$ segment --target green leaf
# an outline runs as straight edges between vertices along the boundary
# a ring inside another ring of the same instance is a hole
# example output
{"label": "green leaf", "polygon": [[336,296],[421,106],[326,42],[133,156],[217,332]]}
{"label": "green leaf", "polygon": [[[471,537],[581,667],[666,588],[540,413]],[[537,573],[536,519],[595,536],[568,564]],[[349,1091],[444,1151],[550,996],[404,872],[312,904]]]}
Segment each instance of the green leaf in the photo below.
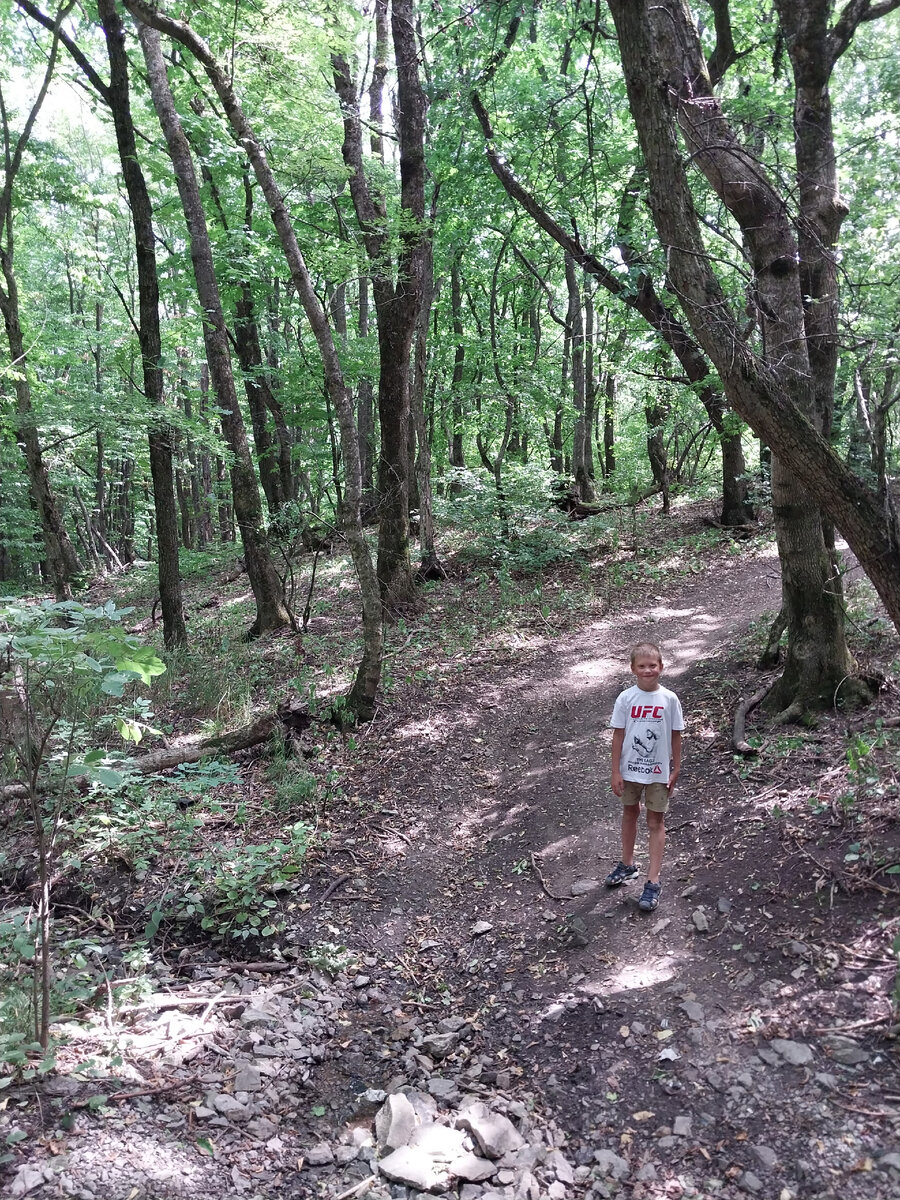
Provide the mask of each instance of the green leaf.
{"label": "green leaf", "polygon": [[325,1105],[318,1104],[312,1107],[311,1110],[312,1115],[317,1117],[321,1117],[325,1116],[327,1110]]}

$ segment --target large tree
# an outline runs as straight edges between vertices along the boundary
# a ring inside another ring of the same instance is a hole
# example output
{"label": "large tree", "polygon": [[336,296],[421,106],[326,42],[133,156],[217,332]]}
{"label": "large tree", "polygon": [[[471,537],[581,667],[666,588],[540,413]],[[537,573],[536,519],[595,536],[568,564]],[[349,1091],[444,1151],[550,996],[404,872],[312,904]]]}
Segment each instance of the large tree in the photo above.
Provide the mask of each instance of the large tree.
{"label": "large tree", "polygon": [[[653,217],[667,255],[669,277],[697,339],[716,368],[732,405],[771,447],[780,465],[772,486],[783,562],[788,561],[785,594],[792,648],[781,696],[792,716],[811,701],[841,693],[851,669],[843,636],[842,615],[831,579],[818,509],[808,501],[812,497],[838,526],[869,575],[896,625],[900,628],[900,531],[895,514],[837,455],[828,442],[816,397],[832,387],[826,376],[834,352],[821,350],[830,335],[826,327],[807,323],[806,268],[801,271],[797,232],[789,204],[756,156],[735,133],[712,86],[695,24],[682,0],[611,0],[630,103],[648,173]],[[732,215],[741,232],[752,271],[755,300],[765,334],[761,344],[753,344],[717,276],[702,235],[696,200],[678,137],[679,128],[690,159]],[[857,21],[875,5],[851,4]],[[839,206],[834,193],[820,197],[820,207]],[[818,339],[818,349],[811,355],[810,338]],[[828,6],[808,0],[823,13]],[[820,257],[832,248],[819,246]]]}
{"label": "large tree", "polygon": [[[358,86],[347,55],[337,52],[333,55],[334,85],[341,104],[344,132],[342,151],[349,178],[349,188],[370,266],[379,348],[378,409],[381,437],[378,479],[380,524],[379,529],[378,578],[384,602],[388,611],[410,599],[412,583],[409,549],[409,433],[412,348],[424,296],[430,234],[425,217],[425,132],[426,100],[420,77],[413,0],[391,0],[390,23],[397,76],[396,132],[399,150],[401,219],[397,236],[390,227],[384,193],[370,181],[363,154],[363,125],[360,113]],[[385,71],[388,0],[376,0],[376,79]],[[396,239],[399,248],[395,256],[391,248]]]}

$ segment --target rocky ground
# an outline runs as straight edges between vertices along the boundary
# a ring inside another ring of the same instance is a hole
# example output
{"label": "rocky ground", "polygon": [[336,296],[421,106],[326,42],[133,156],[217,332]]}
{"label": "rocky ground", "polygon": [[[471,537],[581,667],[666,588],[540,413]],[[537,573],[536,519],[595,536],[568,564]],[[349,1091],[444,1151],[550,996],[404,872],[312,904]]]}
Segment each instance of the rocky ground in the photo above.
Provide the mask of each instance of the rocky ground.
{"label": "rocky ground", "polygon": [[[883,738],[881,793],[852,807],[844,743],[848,729],[873,729],[878,713],[826,718],[812,731],[770,731],[756,761],[734,761],[729,718],[738,695],[758,686],[741,639],[753,618],[776,605],[777,560],[760,546],[694,579],[663,582],[561,635],[538,626],[459,664],[440,687],[411,690],[405,702],[381,714],[348,757],[344,786],[356,808],[333,838],[277,956],[243,964],[223,961],[201,945],[157,972],[154,996],[71,1027],[59,1072],[41,1087],[7,1090],[0,1132],[13,1148],[4,1195],[113,1200],[230,1200],[281,1197],[489,1200],[691,1197],[886,1200],[900,1194],[900,1084],[892,1002],[900,912],[891,864],[898,862],[896,743]],[[618,855],[618,809],[608,790],[608,712],[627,675],[627,646],[647,636],[664,646],[667,684],[680,694],[688,723],[685,769],[672,811],[661,908],[647,917],[635,905],[640,883],[609,892],[601,880]],[[883,716],[897,704],[888,684],[880,702]],[[319,946],[314,964],[301,952]]]}

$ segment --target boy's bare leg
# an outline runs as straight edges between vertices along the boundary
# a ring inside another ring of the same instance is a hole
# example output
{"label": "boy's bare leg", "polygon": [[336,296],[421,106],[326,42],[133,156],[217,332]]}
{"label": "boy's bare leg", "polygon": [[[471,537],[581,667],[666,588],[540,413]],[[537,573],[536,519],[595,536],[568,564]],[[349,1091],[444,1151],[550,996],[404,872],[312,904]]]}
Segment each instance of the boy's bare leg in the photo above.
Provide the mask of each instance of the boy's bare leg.
{"label": "boy's bare leg", "polygon": [[648,879],[655,884],[659,882],[665,844],[665,814],[661,812],[646,811],[649,839],[649,862]]}
{"label": "boy's bare leg", "polygon": [[640,805],[636,804],[623,806],[621,826],[622,854],[621,862],[629,866],[633,864]]}

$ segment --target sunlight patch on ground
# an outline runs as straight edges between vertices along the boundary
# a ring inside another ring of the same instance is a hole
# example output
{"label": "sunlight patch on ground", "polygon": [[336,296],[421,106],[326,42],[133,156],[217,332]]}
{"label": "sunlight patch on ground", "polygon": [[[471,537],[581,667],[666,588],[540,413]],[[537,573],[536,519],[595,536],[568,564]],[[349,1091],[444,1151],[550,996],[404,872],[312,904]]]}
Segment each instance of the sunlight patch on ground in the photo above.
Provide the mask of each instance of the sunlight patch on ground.
{"label": "sunlight patch on ground", "polygon": [[[401,740],[424,740],[430,742],[442,741],[450,728],[450,723],[443,715],[410,722],[392,731],[392,737]],[[473,718],[467,718],[461,723],[458,718],[454,721],[457,726],[461,724],[472,728],[475,723]]]}
{"label": "sunlight patch on ground", "polygon": [[587,995],[601,997],[614,993],[635,991],[653,987],[670,980],[675,976],[678,964],[677,956],[670,954],[664,956],[633,960],[624,965],[617,971],[601,980],[586,980],[579,987]]}
{"label": "sunlight patch on ground", "polygon": [[225,608],[230,608],[250,603],[254,599],[252,591],[222,601],[220,607]]}
{"label": "sunlight patch on ground", "polygon": [[585,676],[592,679],[606,681],[612,677],[620,675],[622,671],[622,662],[617,658],[598,658],[580,662],[571,668],[569,674],[577,676]]}

